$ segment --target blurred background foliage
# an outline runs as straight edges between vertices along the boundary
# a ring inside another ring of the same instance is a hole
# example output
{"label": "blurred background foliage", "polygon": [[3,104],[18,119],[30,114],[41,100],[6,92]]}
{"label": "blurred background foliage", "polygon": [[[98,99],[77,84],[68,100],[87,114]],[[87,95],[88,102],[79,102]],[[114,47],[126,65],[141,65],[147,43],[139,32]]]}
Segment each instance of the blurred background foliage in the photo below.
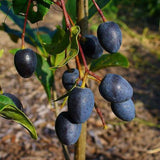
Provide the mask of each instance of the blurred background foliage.
{"label": "blurred background foliage", "polygon": [[138,0],[140,1],[135,0],[129,1],[131,0],[120,0],[122,1],[111,0],[109,4],[104,8],[105,14],[105,16],[109,19],[116,20],[116,19],[120,20],[125,23],[130,27],[132,28],[136,27],[141,26],[141,28],[145,28],[146,26],[150,29],[156,31],[160,31],[160,0]]}

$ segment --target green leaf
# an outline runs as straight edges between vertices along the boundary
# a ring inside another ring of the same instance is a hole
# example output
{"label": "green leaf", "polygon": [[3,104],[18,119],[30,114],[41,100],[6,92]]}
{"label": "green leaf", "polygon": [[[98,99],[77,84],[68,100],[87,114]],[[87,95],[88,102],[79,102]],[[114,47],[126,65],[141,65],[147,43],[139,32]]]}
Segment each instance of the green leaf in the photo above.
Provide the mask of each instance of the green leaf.
{"label": "green leaf", "polygon": [[[94,6],[93,2],[89,1],[89,14],[88,19],[90,19],[97,11],[96,7]],[[96,0],[96,2],[98,5],[100,9],[102,9],[111,1],[109,0]]]}
{"label": "green leaf", "polygon": [[[49,10],[50,6],[52,3],[52,1],[50,0],[40,0],[36,1],[32,1],[30,6],[28,16],[28,21],[29,19],[31,23],[34,23],[39,21],[43,19],[43,18]],[[24,15],[26,12],[28,4],[28,0],[13,0],[13,9],[15,13],[16,14],[20,15]],[[34,9],[35,7],[36,9],[36,10]]]}
{"label": "green leaf", "polygon": [[4,50],[2,49],[0,49],[0,58],[3,56]]}
{"label": "green leaf", "polygon": [[[0,30],[2,30],[8,33],[12,40],[12,37],[14,41],[16,40],[22,36],[22,32],[24,24],[24,17],[20,16],[14,14],[13,9],[12,11],[11,4],[7,1],[3,1],[1,6],[0,9],[3,13],[7,15],[7,18],[10,18],[20,29],[21,30],[15,29],[13,29],[9,26],[3,23],[1,27],[0,25]],[[27,23],[26,28],[25,37],[25,41],[33,46],[38,47],[41,51],[42,54],[43,52],[43,44],[41,44],[41,39],[39,39],[39,37],[43,37],[42,33],[43,35],[44,33],[44,38],[46,34],[47,35],[51,37],[55,34],[55,31],[50,30],[49,28],[44,26],[34,29],[31,28],[29,24],[30,23]],[[47,39],[48,41],[48,38],[44,39],[46,40]],[[7,9],[10,8],[11,8],[11,9]]]}
{"label": "green leaf", "polygon": [[21,110],[16,107],[13,101],[9,98],[3,95],[0,95],[0,116],[2,116],[2,117],[10,120],[14,120],[16,122],[20,124],[28,130],[30,134],[33,139],[37,139],[37,134],[35,129],[33,125],[27,117]]}
{"label": "green leaf", "polygon": [[76,87],[77,81],[79,79],[77,79],[70,90],[68,91],[66,92],[68,93],[66,93],[60,97],[55,100],[53,100],[53,102],[58,101],[65,98],[66,97],[68,97],[72,90]]}
{"label": "green leaf", "polygon": [[[21,17],[14,14],[12,8],[11,7],[11,3],[8,1],[2,1],[1,3],[0,10],[8,16],[6,17],[9,17],[16,25],[17,23],[17,27],[18,25],[22,30],[24,23],[24,18]],[[28,25],[27,26],[28,28]]]}
{"label": "green leaf", "polygon": [[75,24],[76,20],[76,0],[67,0],[66,5],[65,3],[66,9],[68,13],[72,19]]}
{"label": "green leaf", "polygon": [[50,66],[47,61],[46,59],[41,56],[37,54],[37,64],[36,71],[35,73],[38,79],[39,79],[45,90],[49,100],[51,100],[51,90],[54,80],[53,73],[54,72],[50,70]]}
{"label": "green leaf", "polygon": [[15,55],[15,54],[19,49],[20,51],[20,48],[17,48],[9,50],[10,53],[14,55]]}
{"label": "green leaf", "polygon": [[[12,10],[10,2],[6,1],[2,1],[2,5],[0,6],[0,10],[5,14],[7,15],[7,18],[10,18],[22,31],[24,24],[24,17],[19,16],[14,14],[13,9]],[[31,38],[36,39],[36,35],[34,34],[32,29],[27,22],[26,27],[26,35],[30,35],[30,37],[33,37]]]}
{"label": "green leaf", "polygon": [[70,37],[69,31],[65,32],[62,28],[58,27],[57,28],[57,29],[52,39],[52,42],[48,45],[45,46],[46,49],[51,55],[58,54],[62,53],[67,47],[69,44],[69,35]]}
{"label": "green leaf", "polygon": [[59,54],[54,57],[55,62],[53,66],[51,67],[54,69],[60,67],[61,67],[66,64],[67,64],[69,60],[70,60],[76,56],[78,54],[79,50],[77,39],[80,32],[80,30],[79,26],[74,26],[70,28],[72,29],[71,30],[69,38],[69,43],[67,47]]}
{"label": "green leaf", "polygon": [[[66,4],[65,5],[67,12],[70,16],[73,22],[76,23],[76,16],[77,18],[76,11],[76,7],[77,9],[76,4],[76,0],[67,0]],[[63,15],[62,25],[65,30],[66,27],[65,18]]]}
{"label": "green leaf", "polygon": [[103,68],[114,66],[118,66],[125,67],[127,68],[129,65],[129,63],[126,57],[119,53],[115,53],[113,54],[105,54],[103,55],[98,59],[92,61],[90,68],[91,71],[95,71]]}
{"label": "green leaf", "polygon": [[65,52],[62,52],[62,53],[55,55],[51,56],[52,65],[55,66],[50,69],[54,70],[57,68],[58,68],[59,64],[65,59]]}
{"label": "green leaf", "polygon": [[68,97],[71,91],[68,92],[55,100],[52,101],[55,102],[65,98]]}

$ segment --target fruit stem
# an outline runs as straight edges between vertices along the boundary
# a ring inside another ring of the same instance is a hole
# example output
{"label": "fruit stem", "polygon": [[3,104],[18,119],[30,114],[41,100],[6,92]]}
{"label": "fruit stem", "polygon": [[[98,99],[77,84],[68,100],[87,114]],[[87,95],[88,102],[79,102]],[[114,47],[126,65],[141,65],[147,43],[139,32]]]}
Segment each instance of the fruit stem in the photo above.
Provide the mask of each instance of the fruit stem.
{"label": "fruit stem", "polygon": [[66,26],[70,31],[71,26],[68,16],[68,14],[65,7],[65,3],[64,0],[61,0],[61,7],[62,7],[65,19]]}
{"label": "fruit stem", "polygon": [[98,82],[100,84],[101,81],[94,77],[90,75],[88,75],[88,78]]}
{"label": "fruit stem", "polygon": [[82,83],[81,88],[85,88],[86,80],[87,80],[88,72],[85,72],[85,74],[83,78],[83,82]]}
{"label": "fruit stem", "polygon": [[[72,26],[76,26],[75,25],[69,14],[67,12],[66,10],[66,15],[68,16],[67,21],[68,21],[69,18],[69,20],[72,25]],[[63,10],[62,5],[59,1],[54,2],[53,0],[53,2],[61,8],[62,8]],[[68,22],[67,22],[67,23],[68,23]]]}
{"label": "fruit stem", "polygon": [[79,49],[82,59],[83,63],[85,67],[85,72],[87,72],[98,80],[100,81],[103,79],[88,69],[88,67],[84,54],[83,50],[79,41],[78,40]]}
{"label": "fruit stem", "polygon": [[91,71],[89,69],[87,72],[92,76],[95,77],[100,83],[102,80],[102,78]]}
{"label": "fruit stem", "polygon": [[[83,63],[85,67],[85,71],[87,72],[94,77],[99,81],[103,80],[102,79],[102,78],[92,72],[88,69],[88,67],[84,54],[83,50],[80,43],[79,44],[79,40],[78,42],[79,48]],[[65,20],[67,20],[66,25],[67,27],[67,22],[71,28],[70,23],[71,21],[72,26],[73,26],[75,25],[71,18],[67,12],[65,7],[64,7],[65,9],[62,8],[62,4],[61,4],[58,2],[53,2],[63,9],[65,17]],[[78,69],[80,73],[80,78],[84,77],[83,76],[83,75],[82,71],[81,66],[78,55],[76,57],[76,61]],[[83,35],[79,34],[79,38],[80,37]],[[79,21],[81,20],[79,17]],[[81,16],[83,15],[84,16],[82,13]],[[85,24],[88,25],[88,23]],[[70,22],[68,22],[69,20]],[[87,28],[86,26],[85,28]],[[86,33],[86,30],[85,31]]]}
{"label": "fruit stem", "polygon": [[21,48],[24,49],[25,47],[25,33],[27,21],[27,17],[28,17],[29,10],[31,3],[32,0],[29,0],[28,3],[25,17],[23,30],[21,38],[22,39],[22,43]]}
{"label": "fruit stem", "polygon": [[75,25],[69,14],[68,15],[69,20],[72,25],[72,26],[76,26]]}
{"label": "fruit stem", "polygon": [[61,7],[61,3],[59,1],[53,0],[53,4],[54,3],[59,6]]}
{"label": "fruit stem", "polygon": [[95,107],[96,111],[100,118],[102,122],[103,128],[106,129],[108,128],[106,124],[101,111],[95,102]]}
{"label": "fruit stem", "polygon": [[78,54],[75,58],[76,58],[76,64],[79,71],[79,78],[81,79],[83,76],[82,68],[80,62]]}
{"label": "fruit stem", "polygon": [[78,40],[79,49],[82,59],[85,69],[85,71],[88,71],[89,70],[88,67],[84,54],[83,50],[79,41]]}
{"label": "fruit stem", "polygon": [[98,5],[95,1],[96,0],[92,0],[92,1],[96,8],[101,17],[104,23],[105,22],[107,21],[102,11]]}
{"label": "fruit stem", "polygon": [[60,107],[61,110],[65,105],[68,99],[68,95],[67,98],[66,96],[63,102]]}

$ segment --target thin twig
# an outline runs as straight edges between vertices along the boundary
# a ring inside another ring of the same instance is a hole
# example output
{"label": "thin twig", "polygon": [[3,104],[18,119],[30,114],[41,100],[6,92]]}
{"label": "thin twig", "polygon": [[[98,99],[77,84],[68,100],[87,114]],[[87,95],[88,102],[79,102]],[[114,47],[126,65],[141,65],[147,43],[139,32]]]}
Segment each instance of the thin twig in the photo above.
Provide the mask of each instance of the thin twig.
{"label": "thin twig", "polygon": [[95,0],[92,0],[92,1],[96,8],[98,12],[102,18],[103,22],[106,22],[107,21],[102,11],[98,5]]}
{"label": "thin twig", "polygon": [[28,17],[29,10],[31,3],[32,0],[29,0],[28,3],[25,17],[24,25],[21,39],[22,39],[22,43],[21,48],[24,49],[25,47],[25,33],[27,21],[27,17]]}

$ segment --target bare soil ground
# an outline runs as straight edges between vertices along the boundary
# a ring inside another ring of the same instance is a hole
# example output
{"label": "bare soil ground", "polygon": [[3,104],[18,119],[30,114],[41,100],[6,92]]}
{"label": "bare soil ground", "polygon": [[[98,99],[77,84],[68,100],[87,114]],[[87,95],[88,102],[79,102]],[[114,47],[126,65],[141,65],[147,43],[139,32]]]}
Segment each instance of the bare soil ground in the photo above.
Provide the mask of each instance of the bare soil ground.
{"label": "bare soil ground", "polygon": [[[151,38],[132,36],[125,31],[123,31],[123,43],[120,52],[127,56],[130,62],[130,67],[126,69],[120,67],[105,69],[95,72],[102,77],[107,73],[116,73],[125,77],[132,85],[134,89],[134,97],[133,97],[136,109],[136,118],[131,122],[127,123],[117,119],[110,109],[110,104],[100,96],[96,82],[91,81],[90,86],[95,95],[95,100],[102,112],[108,126],[107,130],[103,129],[99,118],[95,110],[93,111],[92,116],[88,119],[87,136],[86,159],[89,160],[160,160],[160,127],[159,123],[160,117],[159,115],[160,111],[160,62],[160,39],[156,38],[156,36]],[[59,142],[56,135],[54,126],[55,118],[54,112],[50,111],[46,95],[40,83],[35,76],[28,79],[24,79],[19,76],[16,71],[13,62],[13,55],[9,54],[9,50],[15,48],[19,48],[21,42],[16,43],[12,42],[7,34],[1,31],[0,32],[0,49],[4,48],[4,54],[2,58],[0,58],[0,82],[4,92],[8,92],[16,95],[22,102],[26,113],[33,123],[38,133],[38,140],[32,140],[27,131],[18,124],[12,121],[9,121],[0,117],[0,160],[64,160],[61,144]],[[55,24],[59,24],[61,20],[60,11],[56,11],[56,13],[51,13],[45,17],[44,21],[39,23],[39,25],[46,25],[52,29],[55,29]],[[59,97],[66,92],[62,85],[61,80],[62,73],[66,69],[65,67],[57,70],[55,80],[56,78],[56,82],[57,93]],[[74,147],[70,145],[69,149],[72,160],[73,159],[74,151]],[[0,15],[0,25],[6,17],[1,12]],[[6,23],[14,26],[7,18]]]}

